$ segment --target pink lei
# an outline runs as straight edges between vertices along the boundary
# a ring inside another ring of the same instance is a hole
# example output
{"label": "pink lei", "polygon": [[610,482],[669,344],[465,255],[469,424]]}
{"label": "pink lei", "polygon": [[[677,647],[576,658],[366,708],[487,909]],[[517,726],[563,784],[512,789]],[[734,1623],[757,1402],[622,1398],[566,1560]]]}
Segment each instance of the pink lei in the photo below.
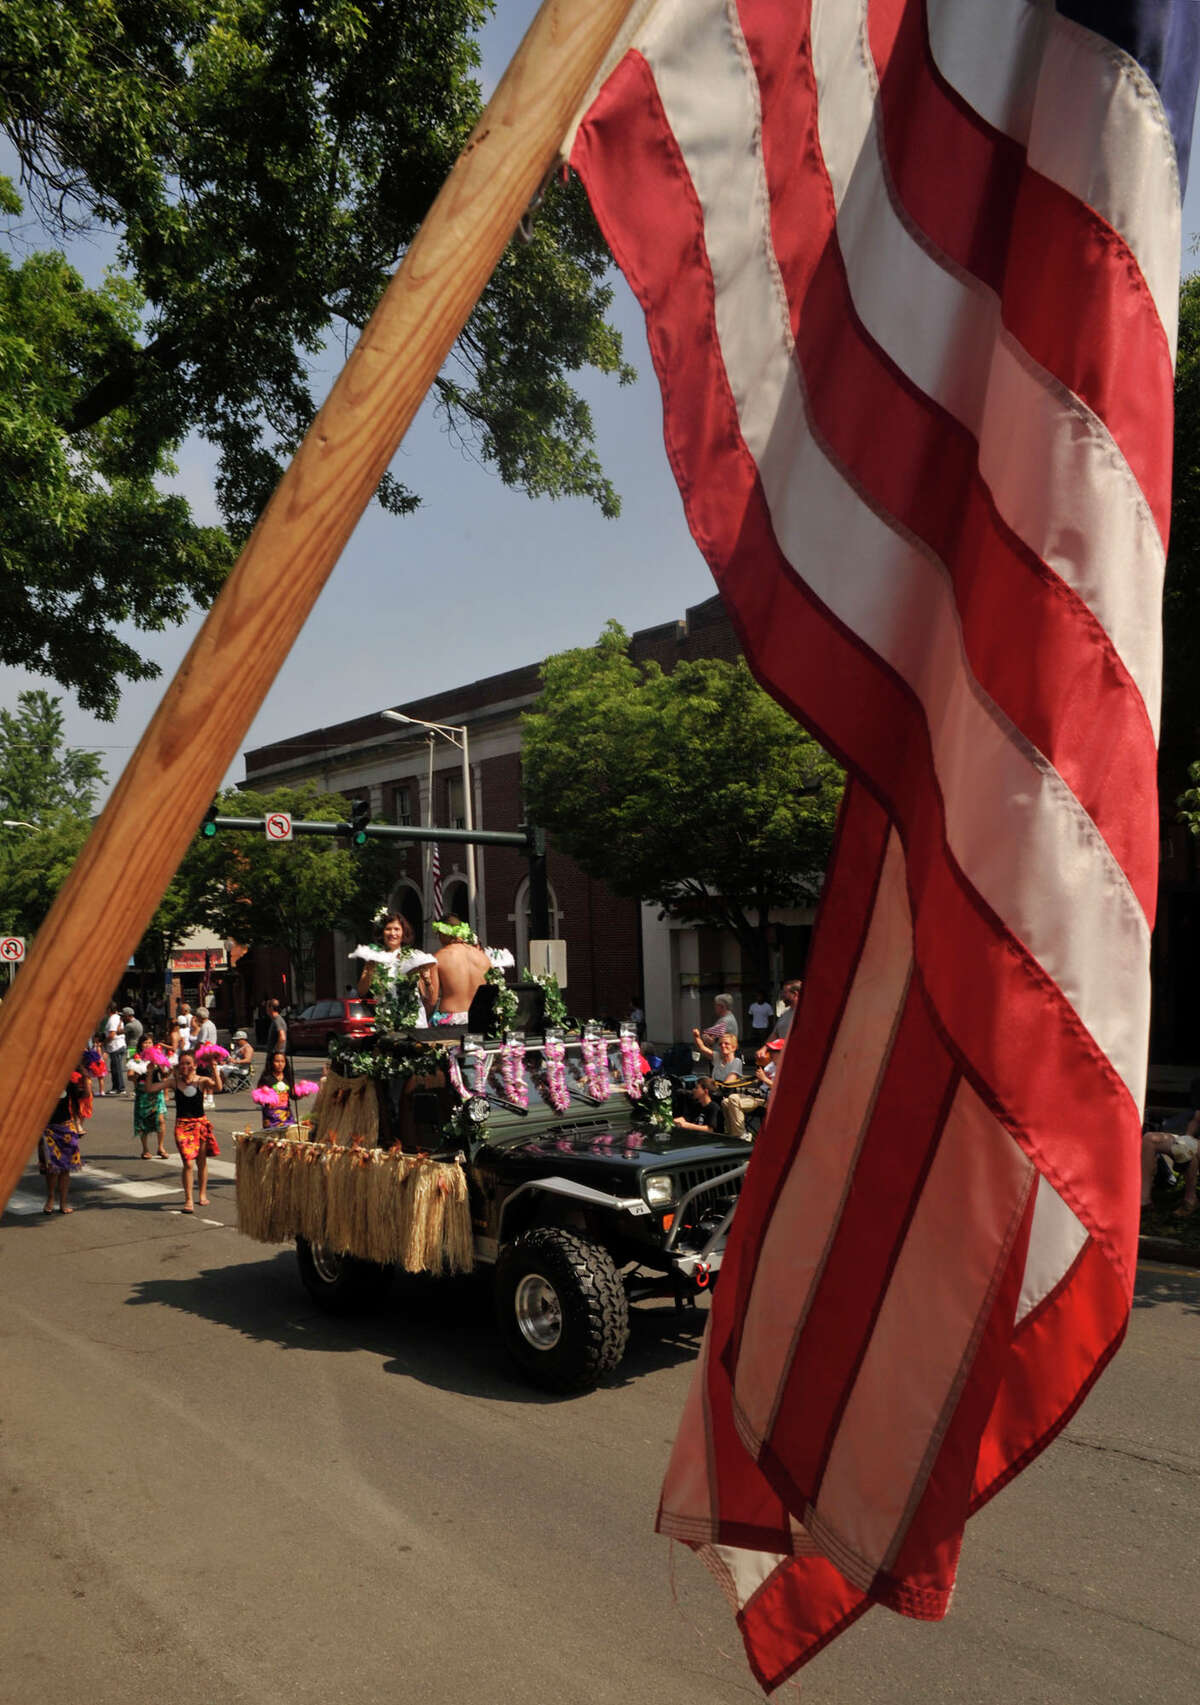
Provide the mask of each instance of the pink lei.
{"label": "pink lei", "polygon": [[622,1032],[620,1039],[620,1056],[624,1089],[631,1100],[637,1100],[641,1098],[643,1091],[640,1050],[635,1035]]}
{"label": "pink lei", "polygon": [[500,1051],[501,1076],[504,1096],[510,1103],[522,1107],[528,1107],[528,1087],[524,1072],[525,1047],[521,1041],[506,1041]]}
{"label": "pink lei", "polygon": [[566,1110],[570,1101],[570,1094],[566,1084],[565,1067],[565,1048],[561,1039],[547,1036],[544,1045],[544,1064],[543,1081],[548,1099],[554,1110],[560,1113]]}
{"label": "pink lei", "polygon": [[597,1102],[604,1102],[608,1097],[612,1086],[609,1072],[607,1042],[603,1039],[583,1037],[581,1041],[581,1049],[584,1065],[584,1084],[591,1098]]}

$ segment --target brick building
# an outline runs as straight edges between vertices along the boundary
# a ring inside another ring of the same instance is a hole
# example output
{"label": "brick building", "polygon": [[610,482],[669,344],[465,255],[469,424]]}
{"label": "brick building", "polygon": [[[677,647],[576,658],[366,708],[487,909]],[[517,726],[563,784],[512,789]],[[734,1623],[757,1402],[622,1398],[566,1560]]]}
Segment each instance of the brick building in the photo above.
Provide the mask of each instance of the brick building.
{"label": "brick building", "polygon": [[[551,845],[548,858],[551,935],[567,942],[567,1005],[574,1012],[619,1020],[643,997],[650,1037],[661,1043],[687,1035],[721,989],[733,992],[741,1014],[755,993],[743,971],[740,946],[723,932],[675,925],[660,918],[657,907],[619,899]],[[383,718],[382,711],[306,732],[246,753],[246,785],[257,790],[312,781],[325,790],[368,800],[374,821],[461,828],[464,818],[461,752],[444,738]],[[522,714],[531,707],[540,689],[540,664],[531,664],[394,707],[416,723],[433,722],[468,730],[472,813],[476,828],[515,830],[523,819],[520,754]],[[526,962],[529,936],[527,862],[513,848],[476,848],[477,928],[485,942],[512,950],[519,966]],[[683,619],[634,633],[630,651],[637,661],[654,660],[668,672],[679,661],[710,657],[733,661],[741,650],[718,597],[688,609]],[[419,941],[428,944],[432,903],[429,854],[418,844],[396,849],[394,884],[385,899],[411,919]],[[776,921],[778,978],[802,969],[812,917],[811,911],[781,912]],[[337,994],[352,974],[347,954],[355,944],[332,934],[318,956],[317,998]],[[467,916],[465,847],[445,842],[439,848],[445,909]],[[248,989],[251,1000],[267,990]]]}

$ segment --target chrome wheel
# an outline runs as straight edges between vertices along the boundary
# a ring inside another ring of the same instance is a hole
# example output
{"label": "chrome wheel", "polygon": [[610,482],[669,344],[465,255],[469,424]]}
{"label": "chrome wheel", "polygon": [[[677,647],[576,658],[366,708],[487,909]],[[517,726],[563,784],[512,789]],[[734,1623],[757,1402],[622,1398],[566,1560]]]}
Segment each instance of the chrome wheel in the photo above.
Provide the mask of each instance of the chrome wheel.
{"label": "chrome wheel", "polygon": [[344,1264],[343,1256],[318,1243],[310,1245],[312,1265],[318,1278],[326,1284],[336,1284],[342,1276]]}
{"label": "chrome wheel", "polygon": [[517,1284],[514,1300],[516,1321],[522,1337],[535,1349],[541,1352],[551,1351],[558,1344],[562,1330],[562,1308],[558,1294],[548,1280],[538,1273],[528,1273]]}

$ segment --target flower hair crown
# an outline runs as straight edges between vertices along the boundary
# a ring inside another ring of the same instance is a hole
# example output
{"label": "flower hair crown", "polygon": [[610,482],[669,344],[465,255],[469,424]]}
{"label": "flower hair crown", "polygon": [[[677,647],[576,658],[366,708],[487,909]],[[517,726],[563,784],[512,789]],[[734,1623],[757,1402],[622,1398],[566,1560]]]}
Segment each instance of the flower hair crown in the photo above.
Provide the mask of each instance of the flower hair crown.
{"label": "flower hair crown", "polygon": [[451,924],[440,921],[434,921],[431,926],[434,931],[446,938],[475,945],[479,945],[479,939],[475,932],[468,923]]}

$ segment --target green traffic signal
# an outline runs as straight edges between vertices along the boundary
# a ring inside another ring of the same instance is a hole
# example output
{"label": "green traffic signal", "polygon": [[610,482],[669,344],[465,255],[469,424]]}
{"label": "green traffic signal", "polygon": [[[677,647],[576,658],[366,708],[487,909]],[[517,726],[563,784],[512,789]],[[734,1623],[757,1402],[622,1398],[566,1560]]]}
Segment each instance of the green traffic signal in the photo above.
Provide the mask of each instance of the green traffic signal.
{"label": "green traffic signal", "polygon": [[351,802],[350,821],[352,843],[360,847],[365,845],[367,840],[366,827],[372,818],[369,801],[360,799]]}
{"label": "green traffic signal", "polygon": [[219,815],[220,807],[218,801],[214,801],[207,810],[201,828],[202,835],[210,838],[216,835],[217,831],[216,819]]}

